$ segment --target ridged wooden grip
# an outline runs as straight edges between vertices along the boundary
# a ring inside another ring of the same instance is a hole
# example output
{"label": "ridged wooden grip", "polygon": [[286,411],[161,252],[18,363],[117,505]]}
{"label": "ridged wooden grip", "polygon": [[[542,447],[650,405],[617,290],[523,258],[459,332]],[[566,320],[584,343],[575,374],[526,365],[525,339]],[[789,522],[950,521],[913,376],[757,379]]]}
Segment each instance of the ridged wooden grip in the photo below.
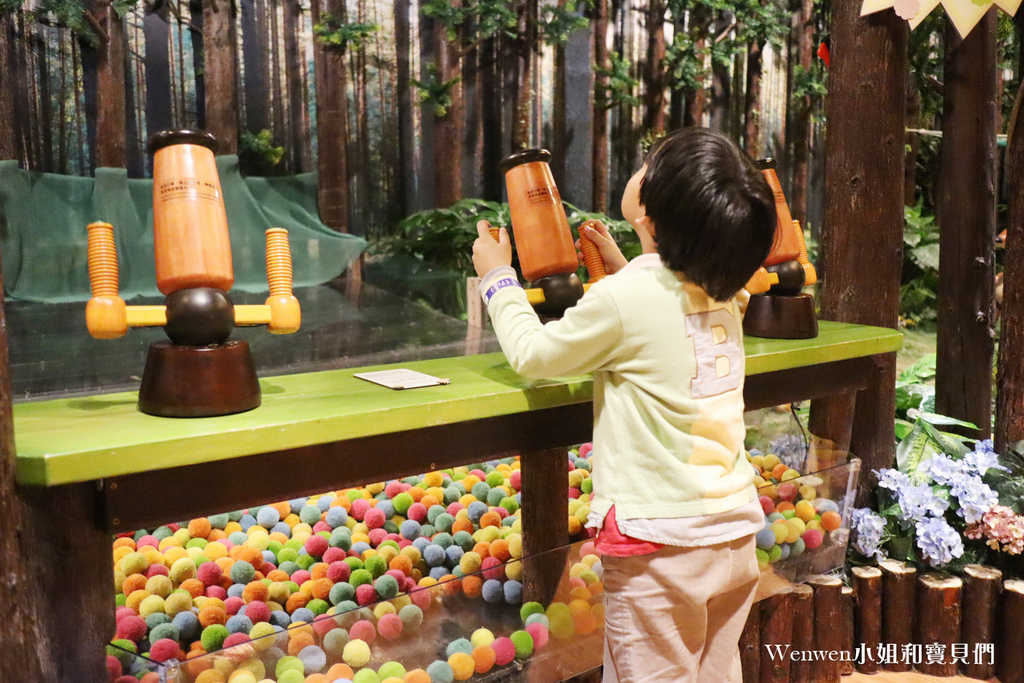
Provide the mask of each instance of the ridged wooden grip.
{"label": "ridged wooden grip", "polygon": [[266,263],[270,296],[292,295],[293,279],[293,269],[287,230],[280,228],[271,228],[266,231]]}
{"label": "ridged wooden grip", "polygon": [[93,297],[118,297],[119,283],[119,273],[116,249],[113,233],[113,226],[109,223],[95,222],[87,225],[87,253],[88,267],[91,289]]}
{"label": "ridged wooden grip", "polygon": [[805,286],[817,283],[816,270],[809,260],[805,239],[799,221],[793,219],[792,224],[793,228],[799,247],[798,261],[804,269],[805,273]]}
{"label": "ridged wooden grip", "polygon": [[498,242],[500,241],[500,227],[489,226],[488,230],[489,230],[490,234],[495,241]]}
{"label": "ridged wooden grip", "polygon": [[583,234],[582,228],[587,227],[593,228],[595,222],[591,221],[587,221],[580,226],[579,235],[580,245],[584,260],[585,265],[589,274],[589,283],[595,283],[607,275],[604,262],[599,249],[595,243]]}

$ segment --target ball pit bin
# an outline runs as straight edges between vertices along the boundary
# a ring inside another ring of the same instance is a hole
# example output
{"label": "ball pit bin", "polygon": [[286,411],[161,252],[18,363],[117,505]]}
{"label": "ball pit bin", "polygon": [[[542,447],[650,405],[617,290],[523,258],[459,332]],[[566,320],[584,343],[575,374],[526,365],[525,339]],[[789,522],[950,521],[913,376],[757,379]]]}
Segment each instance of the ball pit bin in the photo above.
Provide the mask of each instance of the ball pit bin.
{"label": "ball pit bin", "polygon": [[835,448],[832,441],[811,436],[810,447],[803,456],[783,464],[775,454],[754,451],[748,456],[760,476],[755,481],[762,506],[766,515],[765,527],[756,536],[758,558],[762,571],[762,585],[773,585],[764,575],[772,575],[793,583],[803,582],[814,576],[829,573],[844,566],[849,536],[849,528],[862,461],[846,451]]}
{"label": "ball pit bin", "polygon": [[[61,671],[89,671],[88,681],[104,666],[99,654],[114,631],[110,605],[110,534],[145,528],[158,545],[177,532],[162,525],[261,501],[290,500],[311,491],[391,479],[431,468],[453,467],[490,454],[521,452],[525,467],[511,482],[515,494],[500,501],[508,513],[521,508],[525,535],[521,551],[530,556],[565,545],[566,494],[566,446],[588,438],[590,431],[590,379],[585,377],[527,381],[513,373],[498,354],[408,362],[402,366],[453,379],[451,386],[396,393],[351,378],[352,368],[265,378],[274,388],[258,412],[199,421],[163,421],[136,413],[132,393],[63,398],[15,405],[18,485],[35,487],[38,506],[62,511],[60,532],[23,551],[25,567],[44,561],[57,573],[76,577],[81,600],[69,605],[56,594],[36,597],[40,607],[60,605],[70,626],[50,632],[51,648],[67,653]],[[831,323],[812,341],[760,340],[747,345],[746,405],[752,408],[823,396],[853,394],[871,383],[874,356],[898,349],[898,332]],[[283,525],[298,528],[303,504],[277,508],[281,521],[268,529],[259,524],[258,513],[217,521],[271,532]],[[525,587],[553,588],[563,562],[531,563]],[[222,585],[207,586],[198,577],[186,580],[190,591],[229,599]],[[455,506],[468,494],[446,487],[441,494],[445,506]],[[456,538],[461,527],[454,510],[445,530]],[[210,534],[232,537],[241,532],[212,524]],[[74,558],[62,556],[59,549],[70,544],[83,549]],[[195,486],[198,481],[236,482],[237,486]],[[585,479],[577,491],[589,496]],[[267,511],[262,520],[269,524],[275,516]],[[307,526],[305,538],[320,532]],[[197,543],[187,551],[205,552]]]}
{"label": "ball pit bin", "polygon": [[[481,571],[415,589],[416,601],[404,596],[362,607],[354,606],[321,616],[307,624],[295,624],[211,653],[160,663],[140,658],[167,683],[248,682],[251,674],[258,683],[316,683],[340,680],[397,680],[411,683],[444,680],[466,680],[475,683],[564,680],[599,667],[603,656],[603,595],[599,576],[593,575],[586,596],[572,579],[573,567],[599,561],[596,555],[583,556],[580,552],[592,550],[585,541],[570,546],[516,561],[528,572],[533,564],[559,567],[560,577],[551,602],[545,606],[538,603],[491,603],[468,597],[461,586]],[[412,604],[423,605],[420,619],[403,621],[409,625],[398,635],[390,638],[379,637],[382,624],[391,629],[390,620]],[[368,625],[378,635],[369,642],[351,638],[351,634]],[[570,616],[570,604],[585,617]]]}

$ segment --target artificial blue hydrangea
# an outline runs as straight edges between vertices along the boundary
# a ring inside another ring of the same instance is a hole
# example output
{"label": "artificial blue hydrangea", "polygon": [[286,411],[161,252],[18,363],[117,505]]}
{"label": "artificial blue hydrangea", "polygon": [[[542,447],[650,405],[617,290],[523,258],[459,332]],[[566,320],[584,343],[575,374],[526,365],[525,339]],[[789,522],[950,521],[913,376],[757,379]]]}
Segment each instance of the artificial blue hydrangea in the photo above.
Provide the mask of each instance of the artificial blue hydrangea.
{"label": "artificial blue hydrangea", "polygon": [[957,498],[959,505],[958,514],[969,524],[980,522],[984,514],[999,502],[998,494],[978,477],[964,477],[953,482],[950,487],[951,494]]}
{"label": "artificial blue hydrangea", "polygon": [[917,472],[929,476],[936,484],[948,485],[953,481],[969,474],[967,464],[962,461],[957,461],[945,455],[938,454],[920,464]]}
{"label": "artificial blue hydrangea", "polygon": [[869,508],[854,509],[852,516],[852,525],[855,535],[853,543],[856,550],[866,557],[874,557],[878,559],[883,559],[883,554],[881,546],[885,523],[885,519]]}
{"label": "artificial blue hydrangea", "polygon": [[878,481],[878,487],[888,489],[896,493],[900,487],[907,486],[911,484],[909,477],[905,474],[895,469],[883,469],[875,471]]}
{"label": "artificial blue hydrangea", "polygon": [[[972,474],[976,474],[980,476],[989,470],[1006,470],[1007,468],[999,464],[999,458],[994,452],[982,450],[979,448],[974,453],[970,453],[964,456],[964,462],[970,469]],[[986,442],[991,443],[991,441]]]}
{"label": "artificial blue hydrangea", "polygon": [[900,512],[896,515],[904,521],[920,522],[928,517],[941,517],[949,506],[949,501],[936,495],[930,486],[926,484],[913,485],[909,483],[899,486],[896,491]]}
{"label": "artificial blue hydrangea", "polygon": [[942,518],[930,518],[917,522],[916,527],[917,545],[925,559],[933,566],[942,566],[963,555],[964,547],[960,534],[954,529]]}

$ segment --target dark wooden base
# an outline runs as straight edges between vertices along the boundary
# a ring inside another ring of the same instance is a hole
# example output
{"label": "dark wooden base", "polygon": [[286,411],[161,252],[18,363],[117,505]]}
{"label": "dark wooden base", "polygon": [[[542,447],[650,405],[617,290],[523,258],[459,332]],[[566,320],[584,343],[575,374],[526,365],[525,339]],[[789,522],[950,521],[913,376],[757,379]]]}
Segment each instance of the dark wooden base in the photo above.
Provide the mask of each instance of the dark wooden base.
{"label": "dark wooden base", "polygon": [[243,341],[229,341],[222,345],[210,346],[192,346],[176,345],[167,340],[150,344],[140,389],[138,406],[143,413],[164,417],[209,417],[243,412],[258,407],[261,402],[261,393],[248,343]]}
{"label": "dark wooden base", "polygon": [[744,318],[744,334],[749,336],[780,339],[807,339],[816,337],[818,333],[817,319],[815,314],[813,297],[809,294],[784,295],[761,294],[751,296]]}

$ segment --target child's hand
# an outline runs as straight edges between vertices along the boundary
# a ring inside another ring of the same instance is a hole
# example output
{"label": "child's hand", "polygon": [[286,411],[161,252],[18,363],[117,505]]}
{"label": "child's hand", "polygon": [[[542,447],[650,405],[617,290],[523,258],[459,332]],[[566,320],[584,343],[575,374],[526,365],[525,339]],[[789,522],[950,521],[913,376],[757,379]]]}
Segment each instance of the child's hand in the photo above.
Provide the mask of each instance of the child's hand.
{"label": "child's hand", "polygon": [[[589,239],[597,246],[605,266],[606,272],[610,275],[617,272],[627,265],[627,261],[618,247],[607,228],[601,221],[589,221],[578,228],[583,236]],[[583,258],[580,241],[578,239],[575,244],[580,262],[583,263]]]}
{"label": "child's hand", "polygon": [[483,277],[496,267],[511,265],[511,245],[507,231],[504,227],[500,228],[498,241],[494,240],[489,231],[491,225],[485,220],[480,220],[477,224],[479,236],[473,244],[473,263],[478,276]]}

